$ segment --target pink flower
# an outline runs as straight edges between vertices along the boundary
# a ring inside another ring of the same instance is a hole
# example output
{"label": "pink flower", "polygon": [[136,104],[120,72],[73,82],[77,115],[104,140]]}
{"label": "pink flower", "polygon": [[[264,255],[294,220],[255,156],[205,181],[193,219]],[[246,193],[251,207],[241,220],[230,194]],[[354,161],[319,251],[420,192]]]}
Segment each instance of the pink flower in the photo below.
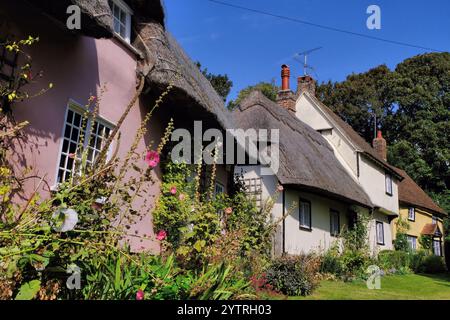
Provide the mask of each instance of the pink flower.
{"label": "pink flower", "polygon": [[277,187],[277,191],[282,192],[284,189],[282,185],[278,185]]}
{"label": "pink flower", "polygon": [[233,209],[231,207],[227,207],[224,211],[227,215],[230,215],[232,213]]}
{"label": "pink flower", "polygon": [[76,153],[69,153],[68,156],[69,158],[74,159],[76,155],[74,154]]}
{"label": "pink flower", "polygon": [[145,162],[152,168],[154,168],[158,165],[160,161],[160,157],[157,151],[148,151],[145,158]]}
{"label": "pink flower", "polygon": [[139,289],[136,294],[136,300],[143,300],[144,298],[144,291],[141,289]]}
{"label": "pink flower", "polygon": [[179,198],[180,202],[181,201],[185,200],[186,196],[185,194],[181,193],[178,198]]}
{"label": "pink flower", "polygon": [[167,236],[167,232],[165,230],[161,230],[157,233],[156,238],[156,239],[160,241],[164,240]]}
{"label": "pink flower", "polygon": [[177,188],[174,186],[173,185],[170,189],[170,193],[173,195],[175,195],[177,192]]}

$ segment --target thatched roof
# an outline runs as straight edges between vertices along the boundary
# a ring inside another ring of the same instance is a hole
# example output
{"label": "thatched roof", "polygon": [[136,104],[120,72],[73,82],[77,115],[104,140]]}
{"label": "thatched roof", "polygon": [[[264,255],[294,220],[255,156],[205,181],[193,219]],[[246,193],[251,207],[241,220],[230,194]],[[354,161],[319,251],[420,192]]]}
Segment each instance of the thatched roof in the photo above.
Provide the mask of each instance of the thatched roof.
{"label": "thatched roof", "polygon": [[421,187],[417,185],[413,179],[403,170],[396,168],[397,172],[403,176],[404,180],[400,182],[398,187],[399,193],[399,202],[425,209],[435,213],[441,214],[446,214],[444,210],[437,205],[425,192]]}
{"label": "thatched roof", "polygon": [[403,178],[395,169],[394,167],[381,157],[379,155],[373,147],[368,143],[348,124],[340,117],[318,99],[315,96],[305,92],[304,94],[306,95],[321,107],[321,108],[334,122],[344,133],[347,137],[359,150],[373,161],[395,176],[400,180]]}
{"label": "thatched roof", "polygon": [[179,45],[175,39],[165,30],[161,24],[150,21],[138,23],[137,28],[138,35],[133,45],[139,50],[144,53],[145,58],[140,67],[141,72],[147,75],[147,81],[150,87],[155,83],[166,86],[173,81],[174,87],[182,91],[207,111],[213,115],[223,128],[231,128],[228,110],[225,107],[223,100],[193,62]]}
{"label": "thatched roof", "polygon": [[79,32],[87,36],[98,38],[108,38],[113,36],[113,32],[112,25],[113,25],[112,14],[108,4],[108,0],[34,0],[29,2],[38,7],[45,13],[65,26],[68,16],[66,11],[69,5],[77,5],[81,10],[81,29]]}
{"label": "thatched roof", "polygon": [[251,128],[260,129],[280,129],[280,167],[276,177],[282,185],[292,185],[316,192],[325,194],[368,207],[373,207],[369,198],[360,186],[346,171],[336,158],[329,144],[320,134],[298,119],[295,115],[268,99],[260,91],[253,91],[240,105],[233,113],[236,128],[247,129]]}

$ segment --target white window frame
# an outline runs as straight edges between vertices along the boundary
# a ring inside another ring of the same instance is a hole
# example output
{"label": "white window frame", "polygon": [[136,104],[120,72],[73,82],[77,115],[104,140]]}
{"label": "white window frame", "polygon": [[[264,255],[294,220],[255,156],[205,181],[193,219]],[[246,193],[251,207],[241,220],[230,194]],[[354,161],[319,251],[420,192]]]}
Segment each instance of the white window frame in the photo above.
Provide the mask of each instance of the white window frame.
{"label": "white window frame", "polygon": [[[330,235],[334,237],[335,237],[339,236],[340,230],[340,213],[339,211],[334,209],[330,209]],[[334,222],[337,224],[333,225],[333,223]]]}
{"label": "white window frame", "polygon": [[407,239],[408,245],[410,249],[415,251],[416,249],[417,251],[417,237],[413,236],[407,235]]}
{"label": "white window frame", "polygon": [[214,192],[214,196],[215,196],[221,193],[225,193],[225,189],[224,185],[218,182],[215,182]]}
{"label": "white window frame", "polygon": [[[113,18],[113,29],[115,33],[116,34],[121,38],[128,43],[132,42],[131,41],[131,18],[133,14],[133,12],[129,6],[122,0],[110,0],[109,3]],[[126,17],[125,20],[125,24],[123,24],[120,20],[115,17],[114,12],[114,6],[115,6],[124,13]],[[115,29],[115,21],[117,20],[119,24],[123,25],[125,29],[125,36],[120,35],[120,29],[118,33]]]}
{"label": "white window frame", "polygon": [[388,173],[386,173],[385,176],[385,191],[387,195],[392,196],[393,194],[393,184],[392,175]]}
{"label": "white window frame", "polygon": [[[58,181],[58,176],[61,168],[60,163],[63,152],[67,158],[68,154],[63,151],[64,142],[65,138],[65,132],[67,123],[67,119],[69,111],[75,112],[73,117],[75,117],[75,113],[82,115],[86,112],[86,107],[85,107],[71,99],[66,106],[60,138],[61,140],[56,163],[55,182],[51,189],[56,190],[59,183],[68,180],[61,180],[61,182]],[[89,134],[93,119],[89,118],[85,127],[84,132],[84,144],[83,148],[86,148],[90,140],[90,138],[86,135]],[[95,121],[104,126],[109,128],[111,132],[114,129],[115,125],[111,122],[101,117],[97,116]],[[112,155],[113,143],[111,143],[107,152],[106,161],[109,161]],[[63,171],[64,170],[67,171],[67,163],[68,159],[66,159]],[[79,140],[80,134],[79,131],[77,139]],[[75,164],[76,159],[74,159]]]}
{"label": "white window frame", "polygon": [[[375,227],[376,235],[376,240],[378,245],[385,245],[385,241],[384,226],[383,222],[379,221],[376,221],[376,229]],[[381,227],[381,237],[382,239],[379,238],[380,234],[379,227]]]}
{"label": "white window frame", "polygon": [[413,207],[409,207],[408,210],[408,219],[409,221],[413,221],[414,223],[415,219],[415,208]]}
{"label": "white window frame", "polygon": [[[301,198],[300,197],[298,210],[299,216],[299,228],[302,230],[312,231],[312,206],[311,201]],[[309,215],[309,226],[308,224],[304,224],[301,220],[306,221],[306,215],[303,219],[302,216],[308,213]],[[309,212],[305,212],[304,209],[304,205],[308,205],[309,209]]]}
{"label": "white window frame", "polygon": [[[434,239],[432,240],[433,250],[433,254],[437,256],[442,256],[442,247],[441,240]],[[436,245],[437,243],[437,247]]]}

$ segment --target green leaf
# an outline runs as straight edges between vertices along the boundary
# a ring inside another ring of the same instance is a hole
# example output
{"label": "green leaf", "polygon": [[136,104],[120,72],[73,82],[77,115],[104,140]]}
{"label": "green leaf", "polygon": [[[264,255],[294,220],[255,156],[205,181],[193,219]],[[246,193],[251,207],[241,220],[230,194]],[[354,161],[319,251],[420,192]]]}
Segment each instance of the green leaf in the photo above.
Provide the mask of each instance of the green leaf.
{"label": "green leaf", "polygon": [[31,281],[26,283],[21,286],[18,294],[16,295],[15,300],[30,300],[34,298],[37,293],[40,289],[41,281],[39,280],[33,280]]}

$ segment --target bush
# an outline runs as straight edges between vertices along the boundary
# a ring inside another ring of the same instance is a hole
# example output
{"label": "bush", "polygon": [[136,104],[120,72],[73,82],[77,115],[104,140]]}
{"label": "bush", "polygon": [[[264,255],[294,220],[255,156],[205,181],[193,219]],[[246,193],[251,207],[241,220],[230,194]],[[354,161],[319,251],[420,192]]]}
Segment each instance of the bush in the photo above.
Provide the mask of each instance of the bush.
{"label": "bush", "polygon": [[378,255],[378,264],[382,269],[386,270],[390,270],[394,269],[399,270],[403,270],[409,267],[410,263],[410,255],[406,252],[402,251],[382,250]]}
{"label": "bush", "polygon": [[310,295],[317,286],[316,275],[320,266],[320,261],[317,257],[310,255],[301,255],[297,256],[284,256],[273,261],[266,273],[267,282],[276,290],[289,296]]}
{"label": "bush", "polygon": [[409,249],[409,247],[407,239],[407,235],[404,233],[397,233],[396,238],[393,242],[393,243],[395,250],[407,252]]}
{"label": "bush", "polygon": [[443,257],[432,255],[426,256],[422,263],[422,267],[425,273],[431,273],[429,274],[438,273],[442,273],[446,271],[446,268],[445,263]]}
{"label": "bush", "polygon": [[339,256],[334,253],[330,251],[327,251],[323,257],[322,260],[320,268],[320,272],[323,274],[332,274],[338,276],[340,276],[343,272],[343,267],[340,259]]}
{"label": "bush", "polygon": [[343,272],[348,276],[353,276],[360,277],[365,274],[365,266],[368,265],[369,257],[364,252],[360,251],[350,250],[346,250],[341,257],[341,261],[343,268]]}

